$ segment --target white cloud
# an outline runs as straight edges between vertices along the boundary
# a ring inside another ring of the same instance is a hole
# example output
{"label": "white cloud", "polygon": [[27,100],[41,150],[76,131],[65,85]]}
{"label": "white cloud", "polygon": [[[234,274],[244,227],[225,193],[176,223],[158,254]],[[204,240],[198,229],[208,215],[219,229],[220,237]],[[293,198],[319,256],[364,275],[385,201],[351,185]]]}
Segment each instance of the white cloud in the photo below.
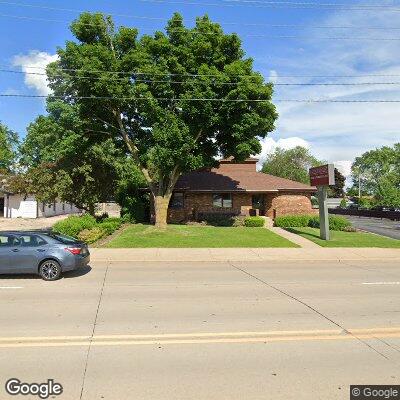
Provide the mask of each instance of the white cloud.
{"label": "white cloud", "polygon": [[[58,56],[49,54],[49,53],[32,50],[27,54],[23,55],[23,54],[15,56],[13,59],[13,65],[16,66],[21,67],[22,71],[26,73],[45,73],[45,70],[40,68],[45,68],[48,64],[57,60]],[[25,74],[24,80],[26,85],[30,88],[34,89],[38,94],[43,95],[47,95],[51,93],[51,90],[49,89],[47,79],[45,75],[33,75]]]}
{"label": "white cloud", "polygon": [[336,168],[347,178],[351,175],[351,171],[352,161],[348,160],[339,160],[334,162]]}
{"label": "white cloud", "polygon": [[294,148],[298,146],[304,147],[308,149],[310,148],[310,144],[302,138],[298,137],[283,138],[276,140],[267,136],[266,138],[260,140],[262,148],[261,153],[256,156],[260,160],[257,164],[257,168],[260,169],[265,160],[267,156],[271,153],[278,147],[282,148],[286,150]]}

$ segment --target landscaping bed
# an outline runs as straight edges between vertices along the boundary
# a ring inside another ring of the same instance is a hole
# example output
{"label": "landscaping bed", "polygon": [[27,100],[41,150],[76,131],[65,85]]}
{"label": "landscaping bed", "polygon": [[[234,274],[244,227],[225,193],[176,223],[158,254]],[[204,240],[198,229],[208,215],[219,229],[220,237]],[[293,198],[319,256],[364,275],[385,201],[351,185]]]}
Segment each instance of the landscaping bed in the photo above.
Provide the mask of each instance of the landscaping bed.
{"label": "landscaping bed", "polygon": [[400,240],[393,239],[370,233],[360,232],[330,231],[331,240],[327,241],[320,239],[320,232],[318,228],[302,227],[294,227],[292,228],[285,228],[290,232],[297,234],[323,247],[371,248],[400,248]]}
{"label": "landscaping bed", "polygon": [[118,236],[105,245],[105,247],[112,248],[266,248],[299,247],[297,245],[265,228],[257,227],[225,227],[203,226],[177,225],[168,225],[165,230],[160,230],[150,225],[146,225],[137,224],[128,227]]}
{"label": "landscaping bed", "polygon": [[86,214],[82,216],[71,216],[63,220],[56,223],[53,227],[52,231],[76,238],[86,243],[90,244],[112,234],[121,227],[123,221],[119,218],[109,218],[105,216],[96,217]]}

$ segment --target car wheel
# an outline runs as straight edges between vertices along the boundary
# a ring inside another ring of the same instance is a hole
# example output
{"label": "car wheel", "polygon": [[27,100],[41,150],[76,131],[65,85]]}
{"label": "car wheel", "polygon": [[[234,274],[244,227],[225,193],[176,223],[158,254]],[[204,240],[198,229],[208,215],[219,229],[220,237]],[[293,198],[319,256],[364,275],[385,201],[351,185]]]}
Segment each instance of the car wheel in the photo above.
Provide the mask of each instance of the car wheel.
{"label": "car wheel", "polygon": [[40,265],[39,270],[39,274],[43,280],[50,281],[54,281],[60,278],[62,270],[60,265],[57,261],[51,260],[46,260]]}

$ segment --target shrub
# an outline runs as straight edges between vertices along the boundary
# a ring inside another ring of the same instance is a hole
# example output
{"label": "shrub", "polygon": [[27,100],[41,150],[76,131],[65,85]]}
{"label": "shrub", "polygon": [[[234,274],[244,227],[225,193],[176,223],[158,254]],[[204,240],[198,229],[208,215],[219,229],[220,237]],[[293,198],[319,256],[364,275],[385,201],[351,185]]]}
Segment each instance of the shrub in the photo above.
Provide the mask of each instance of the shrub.
{"label": "shrub", "polygon": [[313,216],[309,215],[288,215],[284,216],[276,217],[275,222],[275,226],[284,228],[293,227],[305,227],[309,226],[309,222],[312,217],[313,219]]}
{"label": "shrub", "polygon": [[100,239],[108,233],[103,229],[98,226],[90,229],[85,229],[78,234],[78,239],[85,242],[86,243],[90,244],[95,242]]}
{"label": "shrub", "polygon": [[121,221],[120,220],[116,221],[110,221],[104,220],[106,221],[99,224],[98,223],[98,227],[105,231],[107,235],[109,235],[113,233],[118,229],[119,229],[121,225]]}
{"label": "shrub", "polygon": [[204,221],[208,224],[206,225],[219,226],[233,226],[234,222],[234,215],[230,214],[214,213],[206,213],[199,215],[199,221]]}
{"label": "shrub", "polygon": [[[345,217],[339,216],[329,216],[329,229],[333,231],[343,231],[347,228],[351,227],[351,223]],[[319,216],[314,216],[310,219],[309,224],[309,226],[315,228],[319,228],[320,226]]]}
{"label": "shrub", "polygon": [[233,218],[233,225],[231,226],[236,227],[240,227],[244,226],[245,217],[241,216],[236,216],[234,217]]}
{"label": "shrub", "polygon": [[77,238],[79,233],[84,230],[94,228],[96,225],[96,220],[92,215],[86,214],[82,216],[70,216],[63,220],[56,223],[53,227],[53,231],[59,233]]}
{"label": "shrub", "polygon": [[[275,226],[284,228],[297,227],[308,227],[319,228],[320,226],[319,215],[289,215],[275,218]],[[351,227],[351,223],[344,217],[340,216],[329,216],[329,222],[330,230],[337,231],[342,231],[347,228]]]}
{"label": "shrub", "polygon": [[347,202],[345,198],[343,198],[340,203],[340,208],[346,208],[347,206]]}
{"label": "shrub", "polygon": [[265,223],[265,222],[264,218],[255,216],[256,217],[248,217],[244,219],[244,225],[247,227],[263,227]]}

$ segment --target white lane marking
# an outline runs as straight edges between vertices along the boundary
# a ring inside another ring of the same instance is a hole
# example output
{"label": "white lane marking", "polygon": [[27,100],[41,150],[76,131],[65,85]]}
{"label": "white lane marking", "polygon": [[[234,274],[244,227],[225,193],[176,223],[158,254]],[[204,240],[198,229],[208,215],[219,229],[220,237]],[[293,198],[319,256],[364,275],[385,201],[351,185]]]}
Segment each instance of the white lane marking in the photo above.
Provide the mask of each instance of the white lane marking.
{"label": "white lane marking", "polygon": [[0,286],[0,289],[23,289],[23,287],[15,286]]}
{"label": "white lane marking", "polygon": [[363,282],[365,283],[361,283],[364,285],[400,285],[400,282]]}

